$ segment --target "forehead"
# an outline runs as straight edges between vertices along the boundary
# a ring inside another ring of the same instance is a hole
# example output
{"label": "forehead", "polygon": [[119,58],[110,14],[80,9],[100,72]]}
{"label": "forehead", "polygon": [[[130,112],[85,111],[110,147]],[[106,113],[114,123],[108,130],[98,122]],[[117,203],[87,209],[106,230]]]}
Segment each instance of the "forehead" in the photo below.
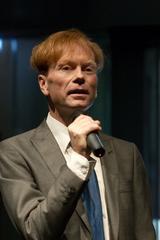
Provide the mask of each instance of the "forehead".
{"label": "forehead", "polygon": [[57,63],[60,62],[65,62],[70,61],[70,60],[79,62],[83,61],[90,62],[95,62],[95,58],[92,50],[88,47],[84,47],[77,45],[73,45],[68,48],[64,48],[64,50],[63,50],[61,55]]}

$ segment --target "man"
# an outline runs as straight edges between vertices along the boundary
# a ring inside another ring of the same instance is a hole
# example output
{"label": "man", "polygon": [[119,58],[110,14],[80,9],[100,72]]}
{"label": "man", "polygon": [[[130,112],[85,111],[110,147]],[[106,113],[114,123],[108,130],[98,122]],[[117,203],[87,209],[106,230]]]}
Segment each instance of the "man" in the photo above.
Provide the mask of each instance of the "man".
{"label": "man", "polygon": [[[96,157],[88,146],[87,136],[93,132],[101,132],[100,122],[91,118],[83,113],[93,104],[97,94],[97,72],[103,68],[103,53],[100,47],[80,31],[72,29],[53,34],[33,49],[31,60],[32,66],[38,70],[38,78],[40,89],[48,100],[49,112],[46,120],[37,128],[4,141],[0,145],[0,185],[4,203],[12,222],[25,239],[42,240],[60,239],[77,240],[101,239],[114,240],[154,240],[155,236],[152,221],[148,184],[142,158],[135,145],[100,133],[106,152],[102,158]],[[94,191],[93,195],[88,197],[92,202],[92,207],[88,207],[85,194],[91,182],[91,177],[96,171],[99,189]],[[93,203],[96,197],[96,191],[100,193],[100,202]],[[87,208],[91,208],[96,216],[90,214]],[[99,220],[98,224],[93,222]],[[97,213],[101,209],[101,214]]]}

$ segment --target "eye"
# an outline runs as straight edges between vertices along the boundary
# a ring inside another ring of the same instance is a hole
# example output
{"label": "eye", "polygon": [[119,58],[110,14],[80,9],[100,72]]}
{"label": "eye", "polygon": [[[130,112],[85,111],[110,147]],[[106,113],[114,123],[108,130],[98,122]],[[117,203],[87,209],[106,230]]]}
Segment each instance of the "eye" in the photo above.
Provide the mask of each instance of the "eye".
{"label": "eye", "polygon": [[89,72],[93,72],[93,68],[91,67],[86,67],[85,71]]}
{"label": "eye", "polygon": [[65,71],[73,70],[71,69],[73,68],[69,65],[62,65],[60,68],[60,70]]}
{"label": "eye", "polygon": [[96,73],[97,68],[95,67],[97,66],[89,65],[87,66],[85,66],[84,69],[85,72],[92,74]]}

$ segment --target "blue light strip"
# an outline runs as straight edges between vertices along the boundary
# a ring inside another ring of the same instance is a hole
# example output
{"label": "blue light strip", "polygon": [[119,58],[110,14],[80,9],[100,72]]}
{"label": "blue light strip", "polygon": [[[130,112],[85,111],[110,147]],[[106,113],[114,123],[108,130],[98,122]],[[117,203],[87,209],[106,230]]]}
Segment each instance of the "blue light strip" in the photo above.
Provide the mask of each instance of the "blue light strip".
{"label": "blue light strip", "polygon": [[0,39],[0,52],[2,52],[3,48],[3,41],[4,40]]}
{"label": "blue light strip", "polygon": [[17,40],[13,39],[11,39],[11,44],[10,42],[11,46],[11,50],[12,52],[16,52],[18,48],[18,45]]}
{"label": "blue light strip", "polygon": [[160,240],[160,219],[155,219],[153,220],[153,224],[154,226],[156,231],[157,237],[157,238],[155,239]]}

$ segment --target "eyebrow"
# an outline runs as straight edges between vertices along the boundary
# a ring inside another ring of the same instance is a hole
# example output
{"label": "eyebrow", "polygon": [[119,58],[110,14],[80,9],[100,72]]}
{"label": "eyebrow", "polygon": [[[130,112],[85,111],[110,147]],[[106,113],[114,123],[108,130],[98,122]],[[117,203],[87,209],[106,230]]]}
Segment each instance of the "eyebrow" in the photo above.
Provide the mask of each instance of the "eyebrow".
{"label": "eyebrow", "polygon": [[[70,60],[64,60],[56,64],[59,65],[64,65],[65,64],[74,65],[78,64],[74,61]],[[82,62],[82,65],[91,65],[97,67],[97,66],[96,62],[92,61],[85,61],[87,62]]]}

